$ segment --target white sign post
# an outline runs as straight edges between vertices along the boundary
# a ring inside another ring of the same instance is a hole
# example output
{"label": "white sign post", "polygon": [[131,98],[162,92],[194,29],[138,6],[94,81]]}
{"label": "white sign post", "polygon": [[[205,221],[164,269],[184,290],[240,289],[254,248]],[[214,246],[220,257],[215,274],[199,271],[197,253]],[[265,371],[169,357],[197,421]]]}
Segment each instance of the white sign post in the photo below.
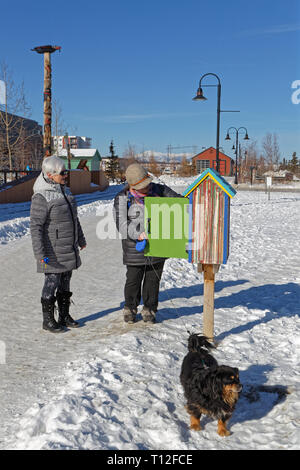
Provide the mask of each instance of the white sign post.
{"label": "white sign post", "polygon": [[271,176],[267,176],[266,179],[266,183],[268,195],[268,200],[270,200],[270,192],[272,185],[272,178]]}

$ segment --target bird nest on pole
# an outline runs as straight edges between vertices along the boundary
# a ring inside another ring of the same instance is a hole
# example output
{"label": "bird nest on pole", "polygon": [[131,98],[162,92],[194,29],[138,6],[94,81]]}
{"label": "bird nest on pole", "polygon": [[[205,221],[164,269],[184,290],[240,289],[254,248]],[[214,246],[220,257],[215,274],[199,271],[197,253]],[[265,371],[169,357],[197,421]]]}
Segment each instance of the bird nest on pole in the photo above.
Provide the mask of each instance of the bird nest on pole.
{"label": "bird nest on pole", "polygon": [[48,45],[44,46],[38,46],[30,50],[35,51],[40,54],[47,53],[45,52],[51,53],[55,52],[57,50],[61,51],[61,47],[59,46],[54,46]]}

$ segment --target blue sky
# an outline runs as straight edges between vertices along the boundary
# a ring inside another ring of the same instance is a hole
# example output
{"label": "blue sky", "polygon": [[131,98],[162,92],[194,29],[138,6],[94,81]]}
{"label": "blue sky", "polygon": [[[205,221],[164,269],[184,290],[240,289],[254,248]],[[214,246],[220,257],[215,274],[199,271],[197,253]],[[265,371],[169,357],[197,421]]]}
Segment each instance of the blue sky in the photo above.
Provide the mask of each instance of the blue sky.
{"label": "blue sky", "polygon": [[[228,126],[247,127],[250,138],[260,143],[266,132],[277,133],[282,157],[290,158],[294,150],[300,157],[300,106],[292,103],[292,83],[300,78],[300,2],[295,0],[211,1],[181,0],[130,0],[51,2],[49,11],[45,3],[16,1],[2,5],[0,61],[5,61],[13,70],[16,81],[24,79],[27,96],[32,108],[32,118],[43,122],[42,94],[43,80],[42,56],[30,51],[33,47],[46,44],[61,45],[63,52],[52,54],[53,76],[53,97],[61,104],[64,119],[69,125],[69,134],[75,129],[77,134],[90,136],[102,155],[106,155],[112,137],[115,143],[116,151],[120,156],[129,143],[138,151],[147,150],[166,152],[168,146],[197,146],[198,150],[216,144],[216,88],[205,88],[206,102],[193,102],[200,78],[205,73],[215,73],[220,77],[222,86],[221,109],[239,110],[241,113],[221,113],[221,145],[230,156],[232,144],[224,141]],[[212,78],[206,80],[207,85],[217,83]]]}

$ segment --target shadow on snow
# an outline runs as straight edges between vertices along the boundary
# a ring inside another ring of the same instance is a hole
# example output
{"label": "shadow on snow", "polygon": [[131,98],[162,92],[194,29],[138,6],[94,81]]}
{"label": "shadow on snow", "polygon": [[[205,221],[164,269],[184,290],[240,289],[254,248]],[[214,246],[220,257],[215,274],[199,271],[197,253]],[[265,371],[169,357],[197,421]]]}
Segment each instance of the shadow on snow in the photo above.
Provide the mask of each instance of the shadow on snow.
{"label": "shadow on snow", "polygon": [[[230,310],[239,307],[251,310],[259,310],[265,312],[264,317],[236,326],[231,329],[220,334],[215,340],[220,341],[230,335],[239,334],[245,331],[250,330],[257,325],[267,323],[275,318],[279,318],[292,316],[300,314],[299,300],[300,296],[300,286],[294,283],[279,284],[268,284],[261,286],[254,286],[226,296],[215,298],[215,310],[221,309]],[[183,299],[182,306],[177,306],[165,307],[160,308],[157,315],[157,322],[161,323],[172,319],[183,318],[196,314],[203,313],[203,305],[199,305],[204,299],[197,299],[198,305],[188,306],[184,306],[184,300],[203,296],[203,284],[199,285],[167,289],[160,292],[159,302],[168,301],[172,301],[176,299]],[[80,319],[80,323],[83,324],[90,321],[94,321],[120,310],[125,306],[123,301],[118,306],[96,312]],[[240,280],[238,281],[220,281],[216,282],[215,289],[216,293],[226,288],[244,284],[248,282],[247,280]]]}
{"label": "shadow on snow", "polygon": [[[219,309],[230,310],[239,307],[243,307],[252,310],[266,311],[264,317],[237,326],[228,331],[222,333],[215,339],[220,341],[229,335],[238,334],[251,329],[257,325],[267,323],[275,318],[288,317],[300,314],[299,300],[300,296],[300,285],[293,283],[289,283],[280,285],[270,284],[249,288],[227,296],[215,298],[215,310]],[[203,313],[203,305],[175,307],[166,307],[159,310],[159,321],[163,322],[172,319],[181,318],[196,314]],[[195,296],[203,295],[203,287],[197,286],[170,289],[170,295],[167,297],[172,299],[179,298],[186,299]],[[227,287],[243,283],[248,281],[240,281],[230,284],[229,282],[221,283]],[[167,300],[163,290],[160,300]],[[221,286],[216,283],[216,291],[221,290]]]}

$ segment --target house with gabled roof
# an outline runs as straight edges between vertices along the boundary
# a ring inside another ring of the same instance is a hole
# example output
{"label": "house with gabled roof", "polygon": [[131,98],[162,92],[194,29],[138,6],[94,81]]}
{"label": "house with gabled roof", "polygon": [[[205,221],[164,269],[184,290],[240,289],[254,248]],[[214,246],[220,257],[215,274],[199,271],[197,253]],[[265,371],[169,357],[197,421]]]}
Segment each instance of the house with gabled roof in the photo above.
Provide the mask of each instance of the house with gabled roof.
{"label": "house with gabled roof", "polygon": [[[198,174],[200,174],[204,171],[209,168],[216,169],[216,149],[213,147],[209,147],[203,151],[193,157],[192,158],[192,163]],[[220,168],[220,174],[223,176],[233,176],[234,161],[232,158],[220,151],[219,150]]]}
{"label": "house with gabled roof", "polygon": [[[71,157],[70,161],[71,165],[71,169],[77,169],[80,162],[86,161],[86,165],[90,171],[99,171],[100,167],[101,157],[99,151],[96,149],[85,148],[81,149],[74,149],[70,149]],[[66,168],[68,168],[68,164],[67,149],[61,149],[55,154],[65,161]]]}

